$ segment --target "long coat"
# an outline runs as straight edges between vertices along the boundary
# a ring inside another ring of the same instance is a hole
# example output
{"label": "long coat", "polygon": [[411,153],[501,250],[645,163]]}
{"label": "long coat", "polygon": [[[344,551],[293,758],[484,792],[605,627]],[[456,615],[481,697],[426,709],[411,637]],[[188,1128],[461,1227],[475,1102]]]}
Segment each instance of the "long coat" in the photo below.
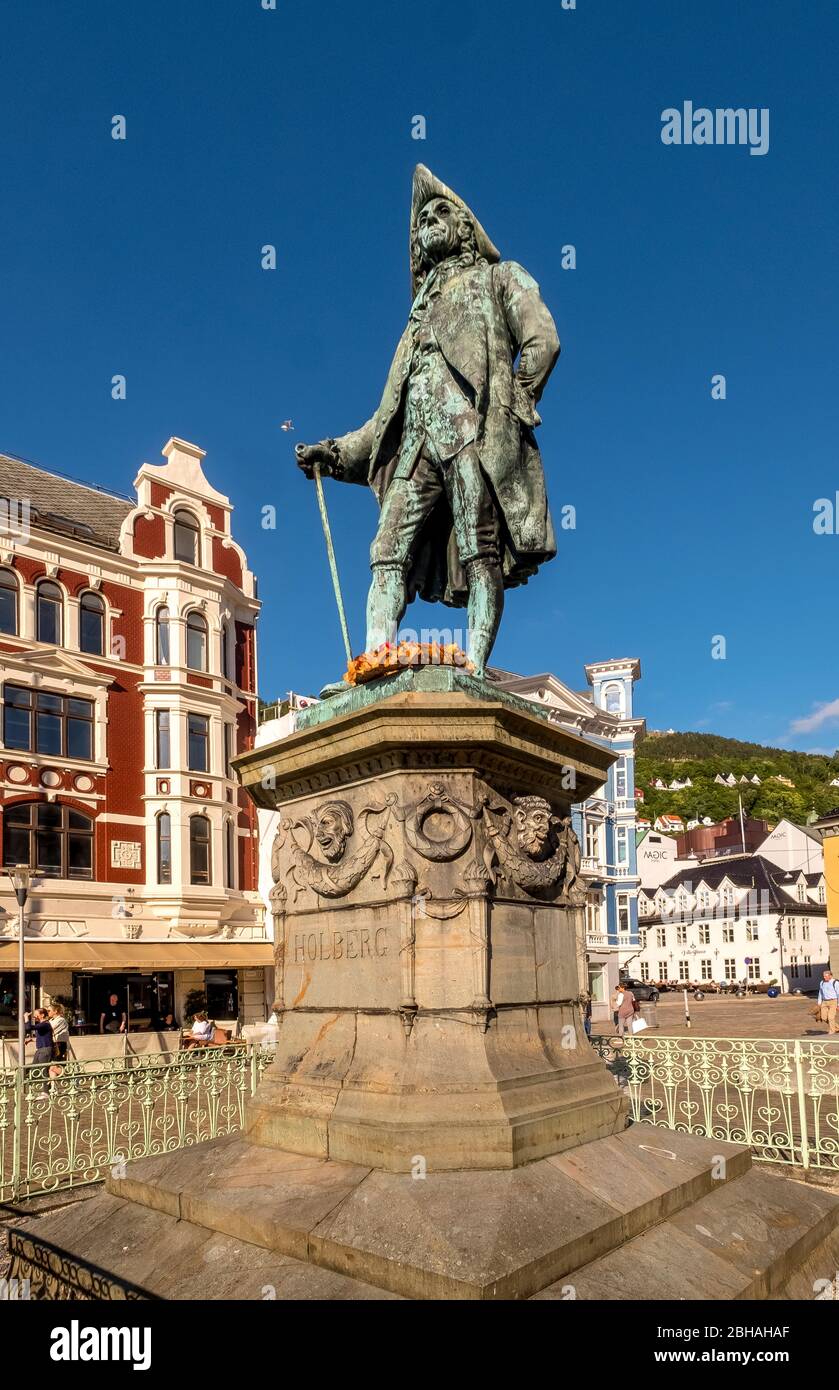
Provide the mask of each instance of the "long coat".
{"label": "long coat", "polygon": [[[427,306],[428,321],[451,371],[467,386],[478,421],[477,445],[486,479],[500,514],[505,588],[523,583],[556,553],[555,535],[547,501],[543,468],[533,430],[540,422],[535,406],[560,353],[559,341],[553,320],[542,300],[536,281],[516,262],[474,265],[447,281]],[[368,484],[381,504],[395,471],[404,420],[405,387],[410,373],[414,342],[410,322],[398,344],[378,410],[361,428],[336,439],[345,481]],[[451,515],[443,498],[424,531],[408,576],[408,594],[463,607],[468,595],[466,578],[458,558]],[[513,364],[520,353],[518,369]]]}

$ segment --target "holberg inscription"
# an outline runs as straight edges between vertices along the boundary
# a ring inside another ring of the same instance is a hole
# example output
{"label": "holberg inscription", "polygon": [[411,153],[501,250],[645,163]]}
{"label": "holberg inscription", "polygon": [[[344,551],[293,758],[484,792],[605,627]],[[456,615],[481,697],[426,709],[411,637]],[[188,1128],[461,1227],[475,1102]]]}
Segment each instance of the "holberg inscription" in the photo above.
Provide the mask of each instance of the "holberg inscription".
{"label": "holberg inscription", "polygon": [[359,959],[388,956],[388,931],[387,927],[371,928],[357,927],[339,931],[295,932],[293,939],[293,962],[299,963],[322,961],[361,960]]}

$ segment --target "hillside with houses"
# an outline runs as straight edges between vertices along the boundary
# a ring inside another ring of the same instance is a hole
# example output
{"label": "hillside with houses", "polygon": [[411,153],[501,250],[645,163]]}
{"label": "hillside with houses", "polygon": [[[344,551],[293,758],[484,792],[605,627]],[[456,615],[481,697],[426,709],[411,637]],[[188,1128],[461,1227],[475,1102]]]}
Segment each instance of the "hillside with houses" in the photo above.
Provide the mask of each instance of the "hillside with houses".
{"label": "hillside with houses", "polygon": [[839,805],[839,750],[833,757],[767,747],[710,734],[669,732],[662,734],[649,732],[638,745],[636,764],[637,809],[640,829],[645,821],[674,833],[693,822],[711,823],[739,813],[740,800],[745,814],[774,823],[784,818],[800,824]]}

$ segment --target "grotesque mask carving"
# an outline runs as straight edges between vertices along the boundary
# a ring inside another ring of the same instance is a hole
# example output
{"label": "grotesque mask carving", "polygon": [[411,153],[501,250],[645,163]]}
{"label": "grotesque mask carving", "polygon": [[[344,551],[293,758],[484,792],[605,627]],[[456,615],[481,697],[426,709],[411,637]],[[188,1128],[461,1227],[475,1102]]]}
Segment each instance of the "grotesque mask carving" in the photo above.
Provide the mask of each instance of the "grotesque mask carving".
{"label": "grotesque mask carving", "polygon": [[518,847],[530,860],[541,861],[551,855],[555,847],[555,828],[559,822],[557,817],[553,814],[549,803],[544,798],[537,796],[524,796],[515,799],[513,817]]}
{"label": "grotesque mask carving", "polygon": [[315,840],[328,863],[337,863],[343,858],[348,840],[353,832],[354,825],[352,809],[346,801],[330,801],[319,809],[316,818]]}

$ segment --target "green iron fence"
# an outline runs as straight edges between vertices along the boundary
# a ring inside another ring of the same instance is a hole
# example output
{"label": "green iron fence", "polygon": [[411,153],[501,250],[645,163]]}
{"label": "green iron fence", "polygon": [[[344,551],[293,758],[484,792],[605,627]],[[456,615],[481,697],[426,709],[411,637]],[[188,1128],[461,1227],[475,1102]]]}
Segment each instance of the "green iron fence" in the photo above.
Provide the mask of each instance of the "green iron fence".
{"label": "green iron fence", "polygon": [[275,1052],[270,1045],[244,1043],[107,1059],[71,1060],[62,1065],[60,1074],[49,1075],[49,1066],[0,1069],[0,1201],[11,1201],[99,1181],[108,1170],[131,1159],[158,1155],[239,1131],[244,1125],[245,1104]]}
{"label": "green iron fence", "polygon": [[[53,1078],[45,1066],[0,1069],[0,1201],[11,1201],[94,1182],[117,1165],[135,1158],[159,1155],[242,1130],[246,1103],[274,1054],[271,1045],[249,1043],[179,1052],[66,1062]],[[750,1146],[756,1159],[808,1169],[839,1171],[839,1042],[824,1040],[717,1039],[645,1035],[621,1039],[593,1036],[591,1041],[627,1092],[632,1121]]]}
{"label": "green iron fence", "polygon": [[643,1035],[623,1038],[592,1037],[592,1045],[605,1058],[620,1084],[626,1087],[632,1121],[750,1146],[756,1160],[792,1165],[804,1169],[839,1171],[839,1043],[826,1040],[722,1039]]}

